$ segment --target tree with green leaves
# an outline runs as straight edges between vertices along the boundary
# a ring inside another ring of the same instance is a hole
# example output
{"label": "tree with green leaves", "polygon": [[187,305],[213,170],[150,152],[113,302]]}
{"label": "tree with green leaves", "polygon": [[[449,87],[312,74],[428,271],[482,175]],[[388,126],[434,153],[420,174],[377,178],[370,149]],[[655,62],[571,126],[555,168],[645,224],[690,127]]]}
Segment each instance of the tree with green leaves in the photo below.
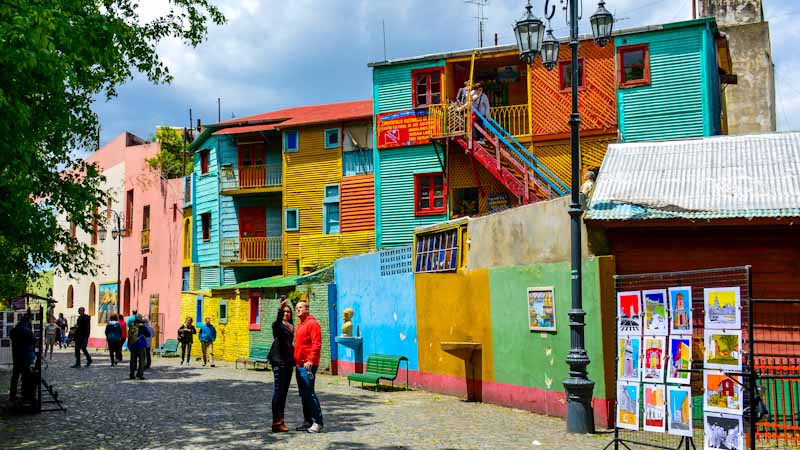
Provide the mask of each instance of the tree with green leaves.
{"label": "tree with green leaves", "polygon": [[85,231],[91,230],[93,221],[100,218],[107,194],[101,189],[103,177],[98,168],[77,157],[79,151],[94,151],[98,145],[98,118],[91,106],[96,98],[113,99],[120,85],[138,74],[155,83],[168,83],[173,78],[156,52],[157,44],[168,38],[177,38],[193,48],[204,40],[210,23],[224,24],[224,15],[208,0],[161,0],[168,6],[166,15],[144,21],[137,12],[137,0],[3,0],[0,4],[0,133],[5,143],[0,154],[0,217],[4,218],[0,231],[0,297],[13,295],[42,268],[50,267],[60,273],[95,274],[94,248],[73,238],[66,223],[60,223],[57,217],[64,217]]}
{"label": "tree with green leaves", "polygon": [[189,155],[185,155],[186,146],[182,135],[182,131],[168,126],[162,126],[156,131],[155,140],[160,143],[160,152],[153,157],[145,160],[152,169],[160,171],[162,177],[167,178],[175,178],[184,176],[191,173],[193,165],[192,159]]}

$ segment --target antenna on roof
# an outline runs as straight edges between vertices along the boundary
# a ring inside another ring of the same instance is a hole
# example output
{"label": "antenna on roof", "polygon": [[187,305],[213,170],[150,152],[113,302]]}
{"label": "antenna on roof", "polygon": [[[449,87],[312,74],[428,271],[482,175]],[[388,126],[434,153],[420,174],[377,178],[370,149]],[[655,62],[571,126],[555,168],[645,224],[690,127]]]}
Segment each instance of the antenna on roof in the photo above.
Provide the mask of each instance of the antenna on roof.
{"label": "antenna on roof", "polygon": [[476,5],[477,15],[473,18],[477,19],[479,26],[479,36],[480,48],[484,47],[483,46],[483,40],[484,24],[488,19],[484,14],[484,10],[485,6],[489,3],[489,0],[465,0],[465,3]]}
{"label": "antenna on roof", "polygon": [[387,54],[386,37],[385,20],[382,19],[382,24],[383,44],[383,49],[384,61],[388,61]]}

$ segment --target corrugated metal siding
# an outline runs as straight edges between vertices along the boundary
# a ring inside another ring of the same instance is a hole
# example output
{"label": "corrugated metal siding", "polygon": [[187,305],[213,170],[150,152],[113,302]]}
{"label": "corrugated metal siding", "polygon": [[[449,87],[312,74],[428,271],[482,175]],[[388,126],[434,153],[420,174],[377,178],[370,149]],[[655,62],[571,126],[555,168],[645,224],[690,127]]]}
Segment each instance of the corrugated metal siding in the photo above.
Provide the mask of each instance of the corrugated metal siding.
{"label": "corrugated metal siding", "polygon": [[[209,170],[207,174],[200,176],[200,158],[199,151],[194,154],[194,167],[196,187],[193,212],[194,240],[194,246],[197,250],[197,261],[202,266],[213,266],[219,264],[219,222],[218,211],[219,191],[217,153],[217,138],[215,137],[207,140],[202,149],[209,149]],[[198,217],[204,213],[211,213],[210,228],[210,241],[202,241],[202,222]]]}
{"label": "corrugated metal siding", "polygon": [[383,150],[379,151],[380,163],[381,190],[379,194],[382,233],[381,240],[378,244],[380,248],[407,245],[413,243],[413,231],[417,226],[433,224],[447,219],[447,215],[416,217],[414,213],[414,173],[442,172],[441,166],[432,145],[424,145]]}
{"label": "corrugated metal siding", "polygon": [[318,284],[304,285],[297,288],[304,292],[306,292],[309,298],[309,312],[316,318],[320,325],[322,337],[322,344],[320,362],[320,369],[326,372],[330,372],[330,345],[324,345],[330,341],[330,329],[328,309],[328,283]]}
{"label": "corrugated metal siding", "polygon": [[340,194],[340,225],[342,233],[357,231],[375,230],[375,200],[374,177],[371,173],[370,175],[352,176],[342,178]]}
{"label": "corrugated metal siding", "polygon": [[651,85],[617,90],[620,115],[623,119],[620,126],[623,141],[628,142],[699,137],[704,135],[704,84],[708,83],[703,78],[702,39],[704,28],[699,27],[647,33],[617,37],[615,41],[617,47],[625,45],[648,43],[649,51]]}
{"label": "corrugated metal siding", "polygon": [[324,130],[329,127],[311,127],[299,130],[299,151],[295,153],[284,153],[285,178],[283,202],[283,208],[299,208],[300,231],[284,232],[285,253],[284,274],[296,274],[297,264],[300,258],[300,236],[322,234],[322,206],[324,195],[324,186],[328,184],[337,184],[341,182],[341,148],[331,149],[324,149]]}
{"label": "corrugated metal siding", "polygon": [[240,280],[237,279],[236,274],[234,268],[230,267],[222,267],[223,273],[223,278],[222,285],[230,285],[238,283]]}
{"label": "corrugated metal siding", "polygon": [[201,271],[201,280],[200,289],[209,289],[212,287],[219,285],[219,267],[202,267],[200,271]]}
{"label": "corrugated metal siding", "polygon": [[425,68],[440,67],[444,65],[444,60],[431,61],[397,65],[382,67],[374,67],[373,72],[374,100],[374,108],[376,113],[381,113],[408,109],[412,108],[413,103],[412,96],[412,88],[411,71]]}
{"label": "corrugated metal siding", "polygon": [[318,269],[330,265],[337,259],[343,257],[367,252],[374,248],[375,238],[374,230],[336,234],[327,234],[305,235],[300,238],[300,262],[301,268],[311,268]]}

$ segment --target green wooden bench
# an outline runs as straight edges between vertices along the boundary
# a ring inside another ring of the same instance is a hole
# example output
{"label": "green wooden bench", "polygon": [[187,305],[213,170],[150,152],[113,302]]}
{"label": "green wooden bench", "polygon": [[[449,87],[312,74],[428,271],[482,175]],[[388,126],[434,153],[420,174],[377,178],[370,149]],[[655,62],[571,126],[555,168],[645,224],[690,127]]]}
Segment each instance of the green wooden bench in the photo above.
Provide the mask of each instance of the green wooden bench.
{"label": "green wooden bench", "polygon": [[267,358],[260,358],[253,357],[249,358],[237,358],[235,362],[235,369],[238,369],[240,362],[246,370],[249,363],[253,369],[258,369],[259,365],[261,365],[263,369],[269,369],[270,364]]}
{"label": "green wooden bench", "polygon": [[352,381],[359,381],[363,384],[366,383],[375,384],[377,389],[381,379],[391,381],[392,387],[397,376],[401,360],[406,362],[406,389],[408,389],[408,358],[404,356],[377,354],[373,354],[368,356],[366,368],[364,373],[355,373],[348,375],[348,385]]}
{"label": "green wooden bench", "polygon": [[152,351],[154,355],[169,356],[167,355],[178,356],[178,340],[174,339],[168,339],[156,349]]}

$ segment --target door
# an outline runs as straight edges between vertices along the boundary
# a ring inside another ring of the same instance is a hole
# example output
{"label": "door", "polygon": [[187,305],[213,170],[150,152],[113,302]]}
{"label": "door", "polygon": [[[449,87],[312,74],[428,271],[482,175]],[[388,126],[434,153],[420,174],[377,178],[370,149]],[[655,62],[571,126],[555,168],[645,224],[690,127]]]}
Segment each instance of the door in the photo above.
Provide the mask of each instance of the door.
{"label": "door", "polygon": [[240,255],[241,261],[258,261],[266,259],[266,206],[253,206],[251,207],[239,207],[239,214],[240,246]]}
{"label": "door", "polygon": [[244,143],[238,145],[239,171],[239,186],[242,188],[256,188],[265,186],[266,168],[264,162],[264,158],[265,148],[263,143]]}

